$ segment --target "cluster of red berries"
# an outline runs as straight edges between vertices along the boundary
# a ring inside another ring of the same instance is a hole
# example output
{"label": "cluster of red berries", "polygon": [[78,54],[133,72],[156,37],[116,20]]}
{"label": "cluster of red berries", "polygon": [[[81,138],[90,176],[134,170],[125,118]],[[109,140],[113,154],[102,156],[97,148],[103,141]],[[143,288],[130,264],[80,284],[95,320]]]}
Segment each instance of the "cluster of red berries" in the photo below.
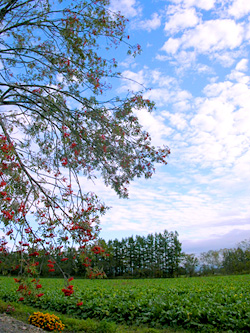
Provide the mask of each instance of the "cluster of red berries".
{"label": "cluster of red berries", "polygon": [[73,286],[74,285],[68,285],[67,288],[63,288],[62,291],[63,292],[65,296],[69,296],[73,294],[74,293]]}

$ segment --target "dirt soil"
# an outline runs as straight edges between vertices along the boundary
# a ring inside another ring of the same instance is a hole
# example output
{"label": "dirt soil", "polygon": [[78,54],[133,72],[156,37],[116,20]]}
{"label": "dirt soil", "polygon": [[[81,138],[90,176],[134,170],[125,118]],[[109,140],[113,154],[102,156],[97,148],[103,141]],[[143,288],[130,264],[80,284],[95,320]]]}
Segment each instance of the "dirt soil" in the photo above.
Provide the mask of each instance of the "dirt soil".
{"label": "dirt soil", "polygon": [[8,315],[4,314],[0,314],[0,332],[3,333],[24,333],[22,332],[31,333],[40,333],[45,332],[45,331],[37,327],[27,324],[12,317]]}

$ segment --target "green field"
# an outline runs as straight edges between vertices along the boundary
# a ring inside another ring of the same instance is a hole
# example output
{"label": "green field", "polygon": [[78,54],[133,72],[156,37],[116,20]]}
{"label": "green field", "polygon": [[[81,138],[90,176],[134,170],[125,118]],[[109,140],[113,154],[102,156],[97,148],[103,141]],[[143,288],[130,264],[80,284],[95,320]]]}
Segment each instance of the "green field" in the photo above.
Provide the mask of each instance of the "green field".
{"label": "green field", "polygon": [[[146,324],[151,327],[177,327],[196,331],[239,332],[250,332],[250,274],[240,276],[226,276],[191,278],[167,279],[127,280],[74,280],[75,297],[65,297],[60,289],[64,287],[64,281],[60,279],[42,279],[44,296],[35,301],[31,301],[25,303],[37,307],[42,311],[46,310],[55,311],[84,319],[89,318],[105,319],[118,323],[130,325],[137,325]],[[16,292],[17,287],[12,278],[0,277],[0,298],[5,301],[18,301],[18,296]],[[83,301],[83,306],[76,305],[77,301]]]}

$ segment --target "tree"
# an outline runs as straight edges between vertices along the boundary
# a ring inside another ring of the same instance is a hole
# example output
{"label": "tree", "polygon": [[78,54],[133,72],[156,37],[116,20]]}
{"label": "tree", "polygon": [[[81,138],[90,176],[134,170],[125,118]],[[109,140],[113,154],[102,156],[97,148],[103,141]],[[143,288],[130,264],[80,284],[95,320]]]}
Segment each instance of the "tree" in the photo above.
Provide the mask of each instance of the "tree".
{"label": "tree", "polygon": [[214,250],[210,250],[207,252],[201,252],[199,260],[200,260],[201,270],[203,274],[214,274],[217,272],[219,272],[222,266],[222,259],[223,261],[222,255],[223,255],[221,250],[218,251]]}
{"label": "tree", "polygon": [[110,82],[115,78],[121,78],[115,58],[108,59],[112,45],[116,48],[121,43],[126,44],[129,55],[134,56],[140,52],[140,46],[129,45],[125,29],[127,21],[121,14],[109,11],[109,0],[75,0],[70,5],[68,1],[58,0],[53,2],[49,0],[1,0],[0,5],[0,88],[0,197],[2,230],[5,234],[0,247],[2,253],[8,252],[7,238],[18,241],[16,249],[22,258],[22,253],[27,253],[30,260],[29,265],[33,265],[40,252],[48,253],[55,248],[61,249],[62,254],[65,246],[77,246],[83,252],[86,243],[96,239],[99,228],[99,217],[106,212],[107,208],[93,193],[84,193],[78,176],[83,176],[92,179],[100,175],[107,186],[111,186],[120,197],[128,197],[128,185],[134,178],[144,176],[149,179],[154,171],[154,163],[166,163],[166,158],[170,152],[167,147],[156,148],[151,145],[149,134],[143,130],[133,111],[143,109],[152,110],[155,105],[148,100],[144,100],[142,93],[130,93],[124,98],[115,96],[109,97],[112,93]]}
{"label": "tree", "polygon": [[186,275],[191,277],[195,275],[196,269],[199,264],[199,261],[197,257],[193,254],[186,254],[184,253],[183,255],[182,266]]}
{"label": "tree", "polygon": [[244,240],[238,244],[237,248],[228,249],[224,249],[223,252],[223,258],[222,265],[225,272],[225,273],[230,274],[242,274],[249,273],[250,271],[250,244],[249,240]]}

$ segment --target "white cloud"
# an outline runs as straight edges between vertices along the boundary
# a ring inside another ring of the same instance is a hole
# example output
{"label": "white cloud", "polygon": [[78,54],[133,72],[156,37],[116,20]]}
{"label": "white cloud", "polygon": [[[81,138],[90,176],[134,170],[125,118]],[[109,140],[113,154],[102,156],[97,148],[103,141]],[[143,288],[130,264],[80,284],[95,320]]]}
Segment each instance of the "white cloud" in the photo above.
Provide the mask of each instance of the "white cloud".
{"label": "white cloud", "polygon": [[140,9],[138,9],[137,2],[136,0],[111,0],[110,3],[110,9],[115,12],[121,11],[120,12],[127,17],[133,17],[137,16],[140,11]]}
{"label": "white cloud", "polygon": [[156,102],[158,106],[163,106],[172,103],[187,102],[188,100],[191,96],[191,94],[186,91],[176,90],[172,90],[165,88],[154,88],[144,94],[146,98],[150,99]]}
{"label": "white cloud", "polygon": [[247,71],[248,67],[248,59],[243,59],[239,61],[236,66],[236,70],[239,71],[243,71],[243,72]]}
{"label": "white cloud", "polygon": [[240,46],[243,40],[244,34],[244,29],[242,25],[237,23],[232,20],[228,19],[220,20],[222,19],[213,20],[207,21],[198,25],[193,29],[187,31],[179,38],[174,38],[170,37],[165,43],[162,48],[165,52],[173,54],[177,53],[178,49],[188,49],[193,48],[196,52],[201,53],[210,53],[222,50],[228,49],[232,50]]}
{"label": "white cloud", "polygon": [[210,84],[205,87],[204,92],[207,97],[197,99],[196,111],[190,120],[186,117],[188,125],[183,135],[183,140],[189,144],[189,148],[179,149],[184,155],[184,159],[195,165],[199,165],[203,168],[211,168],[211,174],[215,169],[218,177],[218,170],[221,170],[220,176],[224,180],[226,170],[232,174],[243,184],[246,180],[250,181],[249,167],[249,154],[248,154],[250,142],[250,114],[248,110],[250,102],[250,86],[246,83],[228,81]]}
{"label": "white cloud", "polygon": [[124,59],[124,61],[119,62],[119,66],[126,68],[133,68],[137,67],[137,63],[136,63],[134,58],[130,56],[128,56],[128,57]]}
{"label": "white cloud", "polygon": [[210,74],[214,73],[214,70],[212,68],[205,64],[198,64],[196,67],[196,71],[197,69],[198,73],[203,74]]}
{"label": "white cloud", "polygon": [[250,77],[245,75],[245,74],[240,71],[234,70],[226,77],[230,80],[235,81],[236,81],[243,84],[247,84],[250,80]]}
{"label": "white cloud", "polygon": [[[147,68],[138,72],[127,71],[123,72],[123,75],[128,78],[144,84],[145,86],[149,86],[154,85],[154,87],[144,93],[144,98],[152,100],[157,102],[157,106],[165,106],[170,103],[184,110],[188,109],[189,101],[193,95],[186,90],[180,89],[177,79],[173,77],[165,75],[158,69],[152,70]],[[123,86],[118,91],[127,91],[127,89],[136,88],[142,88],[136,82],[132,81],[124,81]]]}
{"label": "white cloud", "polygon": [[229,90],[233,85],[234,84],[230,81],[225,81],[223,82],[213,83],[206,86],[203,90],[207,97],[213,97],[217,96],[222,93]]}
{"label": "white cloud", "polygon": [[124,78],[122,81],[122,85],[118,90],[119,93],[123,92],[127,92],[129,90],[135,92],[142,90],[143,90],[143,86],[145,83],[145,77],[144,70],[140,70],[139,72],[134,72],[129,70],[125,70],[127,71],[122,72],[122,77]]}
{"label": "white cloud", "polygon": [[175,127],[179,130],[181,131],[185,129],[187,126],[187,122],[185,118],[185,115],[181,113],[177,113],[177,112],[173,114],[167,111],[161,113],[170,120],[171,125]]}
{"label": "white cloud", "polygon": [[191,98],[191,94],[187,91],[179,88],[177,79],[171,76],[163,75],[161,71],[157,69],[150,70],[149,68],[145,67],[143,69],[137,72],[129,70],[122,71],[123,80],[120,88],[118,88],[118,92],[127,92],[128,90],[136,92],[136,91],[143,90],[144,87],[150,87],[152,84],[156,87],[148,90],[144,93],[144,98],[149,99],[162,103],[167,103],[172,102],[174,103],[183,102]]}
{"label": "white cloud", "polygon": [[241,18],[246,15],[250,13],[250,1],[242,0],[234,0],[232,4],[229,8],[228,13],[234,17],[238,19]]}
{"label": "white cloud", "polygon": [[235,51],[220,50],[219,52],[215,52],[209,55],[210,59],[210,60],[214,60],[224,67],[224,68],[228,68],[232,66],[235,62],[240,53],[241,52]]}
{"label": "white cloud", "polygon": [[200,52],[211,52],[211,50],[221,50],[226,48],[233,49],[239,46],[243,39],[243,35],[244,31],[243,27],[239,24],[237,24],[232,20],[227,19],[223,20],[213,20],[207,21],[197,26],[196,29],[190,31],[184,38],[183,43],[185,48],[193,47]]}
{"label": "white cloud", "polygon": [[180,52],[175,55],[175,61],[173,61],[173,63],[176,67],[176,71],[177,75],[179,75],[186,71],[188,69],[197,70],[199,73],[199,68],[197,64],[196,65],[197,55],[195,51],[189,51],[181,50]]}
{"label": "white cloud", "polygon": [[190,7],[194,6],[205,10],[209,10],[213,8],[216,2],[216,0],[171,0],[171,2],[178,4],[180,4],[185,7]]}
{"label": "white cloud", "polygon": [[180,46],[182,41],[181,40],[180,38],[174,38],[170,37],[165,43],[161,49],[162,50],[166,52],[167,53],[175,54],[178,50]]}
{"label": "white cloud", "polygon": [[191,123],[194,127],[201,128],[206,132],[211,132],[215,130],[217,124],[215,119],[211,116],[210,115],[198,114],[192,119]]}
{"label": "white cloud", "polygon": [[160,87],[167,87],[172,89],[178,85],[176,78],[168,76],[162,75],[162,73],[158,70],[153,70],[148,72],[149,74],[149,81],[153,83],[153,84],[157,84]]}
{"label": "white cloud", "polygon": [[144,29],[142,30],[147,30],[149,32],[153,30],[155,30],[161,26],[161,18],[158,13],[153,13],[151,17],[151,19],[146,19],[148,20],[141,21],[137,24],[137,28]]}
{"label": "white cloud", "polygon": [[194,8],[180,9],[178,7],[178,9],[174,14],[170,16],[168,22],[166,22],[164,30],[168,33],[176,33],[183,29],[196,26],[199,22],[199,19],[196,12]]}
{"label": "white cloud", "polygon": [[170,60],[170,56],[163,55],[157,54],[155,57],[156,60],[162,61],[166,61]]}
{"label": "white cloud", "polygon": [[164,119],[162,115],[158,115],[155,113],[150,113],[145,110],[138,110],[140,111],[135,111],[140,123],[142,124],[144,129],[148,131],[152,137],[152,141],[153,145],[158,146],[162,146],[163,144],[168,145],[167,138],[172,132],[172,129],[169,127],[164,123]]}

